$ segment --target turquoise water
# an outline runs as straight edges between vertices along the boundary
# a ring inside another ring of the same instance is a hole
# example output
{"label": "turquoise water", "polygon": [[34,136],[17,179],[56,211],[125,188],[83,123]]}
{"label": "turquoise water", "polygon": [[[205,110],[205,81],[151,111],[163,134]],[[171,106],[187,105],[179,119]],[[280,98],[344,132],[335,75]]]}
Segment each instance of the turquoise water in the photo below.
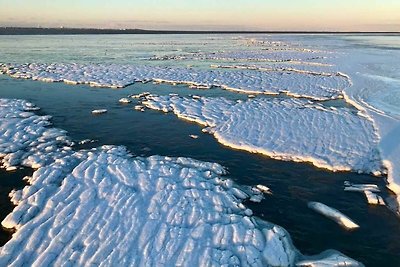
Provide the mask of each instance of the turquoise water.
{"label": "turquoise water", "polygon": [[[315,168],[311,165],[273,160],[264,156],[230,149],[220,144],[210,135],[201,133],[201,128],[196,124],[180,120],[173,115],[153,111],[139,112],[132,109],[135,104],[123,105],[118,103],[118,99],[129,94],[147,91],[158,94],[179,93],[184,96],[192,94],[210,96],[218,96],[227,92],[215,90],[195,90],[179,86],[144,84],[138,84],[117,90],[91,88],[87,86],[71,86],[60,83],[45,83],[13,79],[0,75],[0,97],[15,98],[23,98],[33,102],[42,108],[40,113],[52,115],[54,126],[67,130],[70,137],[77,141],[88,138],[99,141],[81,147],[94,147],[104,144],[126,145],[133,154],[146,156],[153,155],[185,156],[201,160],[217,162],[227,167],[229,177],[243,185],[265,184],[272,188],[273,194],[260,203],[247,203],[256,215],[269,221],[280,225],[289,231],[296,246],[305,254],[314,254],[330,248],[336,249],[362,262],[368,266],[398,266],[400,262],[398,255],[400,248],[400,242],[398,238],[400,231],[398,218],[386,208],[369,206],[362,194],[343,192],[343,181],[348,180],[355,183],[375,183],[384,186],[384,180],[367,175],[360,175],[352,173],[333,173]],[[336,224],[307,208],[307,201],[320,201],[339,209],[361,224],[361,228],[353,232],[348,232]],[[101,116],[91,116],[91,110],[96,108],[108,108],[108,113]],[[20,184],[20,175],[4,177],[2,172],[0,181],[7,181],[11,177],[17,182],[16,187]],[[246,97],[232,93],[227,95],[232,99]],[[198,139],[189,138],[190,134],[199,135]],[[9,237],[9,233],[3,233],[3,241]],[[10,189],[1,184],[4,192]]]}

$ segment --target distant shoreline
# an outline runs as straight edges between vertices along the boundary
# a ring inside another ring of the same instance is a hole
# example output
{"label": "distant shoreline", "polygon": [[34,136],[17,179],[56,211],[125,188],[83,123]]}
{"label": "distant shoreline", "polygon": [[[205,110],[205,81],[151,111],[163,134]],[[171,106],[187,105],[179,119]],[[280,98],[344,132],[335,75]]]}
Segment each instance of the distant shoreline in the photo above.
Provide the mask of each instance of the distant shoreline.
{"label": "distant shoreline", "polygon": [[107,29],[85,28],[49,28],[27,27],[0,27],[0,35],[72,35],[95,34],[348,34],[371,35],[400,35],[400,32],[393,32],[359,31],[192,31],[170,30],[154,30],[132,29]]}

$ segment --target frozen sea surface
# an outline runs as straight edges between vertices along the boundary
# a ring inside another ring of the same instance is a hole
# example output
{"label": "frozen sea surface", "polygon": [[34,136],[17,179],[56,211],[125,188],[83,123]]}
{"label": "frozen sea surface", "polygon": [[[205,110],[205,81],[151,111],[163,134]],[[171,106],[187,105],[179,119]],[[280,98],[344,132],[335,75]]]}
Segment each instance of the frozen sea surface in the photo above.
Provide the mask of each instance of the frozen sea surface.
{"label": "frozen sea surface", "polygon": [[219,142],[231,147],[257,153],[261,153],[276,159],[298,161],[308,161],[316,166],[337,171],[356,171],[379,174],[383,171],[377,147],[378,138],[375,134],[373,126],[371,121],[346,108],[326,108],[319,104],[305,100],[295,99],[272,99],[262,98],[238,103],[221,98],[183,98],[176,96],[155,96],[149,95],[144,98],[142,104],[149,108],[166,112],[173,112],[179,117],[206,126],[205,130],[215,136]]}
{"label": "frozen sea surface", "polygon": [[0,64],[0,71],[13,77],[50,82],[64,82],[70,84],[87,84],[97,87],[103,87],[120,88],[138,82],[154,81],[159,82],[180,83],[208,88],[214,86],[245,93],[270,94],[286,93],[295,96],[326,100],[342,97],[342,91],[351,84],[347,77],[339,74],[324,75],[319,73],[296,72],[283,70],[267,71],[260,71],[242,70],[236,67],[235,71],[213,70],[198,70],[191,68],[164,67],[125,65],[113,64],[109,65],[99,64],[93,65],[71,64],[33,64],[20,65]]}
{"label": "frozen sea surface", "polygon": [[[286,231],[277,226],[254,217],[252,212],[242,202],[257,192],[243,191],[230,180],[220,176],[226,172],[220,164],[203,162],[187,158],[176,158],[157,156],[145,158],[133,157],[123,147],[105,146],[89,150],[74,151],[64,130],[49,127],[49,116],[39,116],[29,111],[35,106],[27,101],[0,99],[0,121],[2,132],[0,152],[3,166],[27,166],[35,169],[33,175],[26,178],[29,184],[21,190],[12,191],[10,197],[16,207],[2,222],[3,227],[17,230],[12,239],[0,249],[0,265],[26,265],[35,266],[72,264],[77,265],[145,265],[219,266],[224,265],[257,266],[288,266],[303,258],[294,248]],[[347,262],[355,266],[362,266],[358,262],[340,255],[335,263]],[[328,258],[340,254],[332,251]]]}
{"label": "frozen sea surface", "polygon": [[[278,36],[230,37],[229,38],[214,36],[183,40],[175,35],[173,41],[163,37],[148,41],[140,39],[131,43],[123,41],[119,37],[96,46],[96,40],[90,40],[84,45],[89,48],[81,54],[84,49],[73,49],[78,45],[64,36],[59,39],[48,38],[49,47],[43,50],[37,37],[4,37],[2,44],[2,61],[11,63],[3,66],[3,71],[15,77],[52,81],[62,81],[74,84],[81,82],[96,86],[121,87],[129,84],[137,73],[129,79],[125,70],[131,74],[132,69],[139,68],[138,72],[160,70],[157,73],[136,81],[145,81],[152,80],[158,82],[183,83],[204,88],[218,86],[238,92],[275,94],[286,93],[291,97],[305,97],[320,100],[332,99],[345,97],[346,101],[359,109],[359,114],[354,108],[347,111],[361,120],[372,122],[373,135],[370,130],[362,131],[372,138],[363,140],[368,142],[367,147],[374,147],[372,155],[379,155],[388,170],[389,188],[400,195],[397,167],[400,153],[397,143],[398,127],[396,92],[396,72],[393,68],[395,64],[396,42],[386,43],[371,41],[374,37],[362,37],[366,40],[355,40],[346,36]],[[63,76],[71,66],[89,67],[89,71],[83,75],[72,71],[67,79]],[[331,149],[327,145],[322,153],[316,150],[310,153],[320,155],[325,161],[331,161]],[[36,39],[37,51],[15,40],[21,38]],[[356,170],[365,163],[369,153],[361,152],[362,161],[355,165],[352,156],[349,164]],[[320,111],[335,111],[327,104],[315,104]],[[44,157],[40,156],[33,159],[38,165],[47,164]],[[379,166],[381,172],[381,165],[376,162],[377,157],[371,156],[370,166]],[[370,168],[369,172],[377,173],[378,168]],[[97,66],[102,77],[96,77]],[[342,144],[343,140],[336,139],[335,144]],[[170,50],[171,45],[176,47],[175,51]],[[18,159],[18,155],[14,155],[12,159]],[[106,50],[114,45],[115,49]],[[253,103],[263,102],[257,99]],[[21,53],[25,48],[28,53]],[[15,167],[10,163],[10,170]],[[95,55],[90,53],[96,49]],[[46,63],[41,65],[34,62]],[[132,53],[128,51],[141,51]],[[61,73],[56,72],[61,68]],[[236,79],[233,83],[230,79]]]}
{"label": "frozen sea surface", "polygon": [[[344,181],[349,181],[353,184],[377,184],[381,190],[380,195],[386,199],[388,195],[383,179],[361,174],[333,172],[315,168],[310,165],[269,159],[259,154],[253,154],[238,150],[233,150],[219,144],[212,135],[204,134],[196,123],[188,123],[179,119],[173,114],[164,114],[157,111],[138,112],[134,110],[137,99],[133,99],[131,104],[121,104],[118,100],[127,95],[149,92],[160,95],[178,94],[189,97],[194,94],[205,97],[224,97],[231,100],[248,100],[247,96],[219,89],[213,90],[191,89],[184,86],[176,86],[139,83],[121,90],[107,90],[80,85],[72,86],[61,83],[43,83],[8,78],[7,76],[0,76],[2,95],[12,98],[25,97],[42,108],[38,112],[43,115],[51,114],[55,126],[67,130],[77,149],[85,148],[89,149],[108,144],[125,145],[136,155],[147,157],[155,154],[177,157],[183,156],[205,161],[217,162],[227,167],[228,177],[239,184],[253,186],[261,184],[269,187],[273,194],[267,194],[260,203],[246,201],[245,205],[251,209],[256,216],[282,226],[288,230],[297,247],[307,255],[313,255],[330,248],[336,249],[368,265],[372,265],[384,262],[388,266],[396,266],[396,254],[400,245],[395,237],[397,232],[398,220],[387,208],[369,206],[364,195],[360,193],[345,192],[343,186]],[[351,234],[336,224],[307,208],[308,201],[318,201],[335,208],[350,216],[354,221],[359,222],[361,227]],[[91,110],[105,107],[109,112],[101,116],[92,116]],[[198,140],[189,137],[193,134],[199,136]],[[15,173],[14,179],[20,179],[20,177]],[[334,103],[325,103],[328,107]]]}

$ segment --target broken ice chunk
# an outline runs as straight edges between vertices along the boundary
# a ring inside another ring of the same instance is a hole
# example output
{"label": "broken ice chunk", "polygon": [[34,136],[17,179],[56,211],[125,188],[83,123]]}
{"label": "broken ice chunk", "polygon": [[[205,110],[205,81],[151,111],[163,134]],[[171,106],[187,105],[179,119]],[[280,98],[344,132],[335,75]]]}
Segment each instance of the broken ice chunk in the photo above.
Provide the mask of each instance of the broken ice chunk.
{"label": "broken ice chunk", "polygon": [[107,112],[107,109],[99,109],[95,110],[92,110],[92,114],[103,114]]}
{"label": "broken ice chunk", "polygon": [[380,192],[380,190],[378,186],[374,184],[351,184],[350,182],[346,181],[344,183],[345,187],[344,191],[349,191],[362,192],[368,190],[366,191],[376,192]]}
{"label": "broken ice chunk", "polygon": [[382,197],[370,191],[366,190],[365,189],[364,193],[366,197],[369,204],[376,205],[385,205],[385,203]]}
{"label": "broken ice chunk", "polygon": [[268,194],[272,194],[272,193],[269,187],[259,184],[258,186],[257,184],[255,188],[259,190],[260,192]]}
{"label": "broken ice chunk", "polygon": [[128,98],[121,98],[120,100],[119,98],[119,103],[126,104],[131,103],[131,100]]}
{"label": "broken ice chunk", "polygon": [[351,229],[360,228],[358,227],[360,226],[355,223],[348,217],[339,211],[324,204],[317,202],[308,202],[308,207],[325,216],[333,220],[342,226],[347,229]]}

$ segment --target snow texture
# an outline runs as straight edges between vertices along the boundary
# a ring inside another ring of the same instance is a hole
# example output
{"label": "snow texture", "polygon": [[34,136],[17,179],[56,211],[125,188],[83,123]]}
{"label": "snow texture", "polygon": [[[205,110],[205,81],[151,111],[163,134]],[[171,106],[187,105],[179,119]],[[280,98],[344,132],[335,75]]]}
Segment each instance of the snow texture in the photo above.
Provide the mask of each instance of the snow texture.
{"label": "snow texture", "polygon": [[244,69],[233,70],[205,70],[189,68],[124,65],[110,64],[90,64],[86,65],[78,64],[33,64],[0,64],[0,72],[15,78],[20,78],[36,80],[47,82],[64,82],[70,84],[87,84],[91,86],[100,87],[121,88],[137,82],[145,82],[150,81],[186,84],[206,89],[214,86],[229,90],[252,94],[277,94],[284,93],[298,97],[304,97],[322,100],[341,98],[343,90],[351,84],[349,78],[338,73],[329,75],[324,74],[279,70],[269,72]]}
{"label": "snow texture", "polygon": [[105,146],[90,150],[72,151],[64,131],[46,127],[50,125],[49,116],[39,116],[25,110],[35,106],[24,101],[0,99],[1,144],[0,150],[3,166],[20,165],[35,168],[32,177],[27,177],[28,185],[21,190],[10,192],[11,200],[17,206],[2,222],[3,227],[17,229],[12,239],[0,249],[0,266],[94,265],[109,266],[218,266],[225,265],[262,266],[292,266],[298,255],[292,245],[288,234],[281,228],[247,215],[252,213],[241,202],[250,196],[233,184],[231,180],[223,178],[224,170],[219,164],[202,162],[186,158],[175,158],[156,156],[145,158],[133,158],[123,147]]}
{"label": "snow texture", "polygon": [[261,153],[276,159],[306,162],[310,162],[316,166],[336,171],[356,171],[368,173],[380,173],[382,166],[377,148],[378,138],[370,121],[347,108],[328,108],[318,103],[299,99],[259,98],[237,103],[223,98],[205,98],[197,99],[172,96],[158,96],[150,95],[143,99],[142,104],[151,109],[174,113],[180,118],[196,122],[206,127],[205,131],[212,133],[219,142],[230,147],[256,153]]}

